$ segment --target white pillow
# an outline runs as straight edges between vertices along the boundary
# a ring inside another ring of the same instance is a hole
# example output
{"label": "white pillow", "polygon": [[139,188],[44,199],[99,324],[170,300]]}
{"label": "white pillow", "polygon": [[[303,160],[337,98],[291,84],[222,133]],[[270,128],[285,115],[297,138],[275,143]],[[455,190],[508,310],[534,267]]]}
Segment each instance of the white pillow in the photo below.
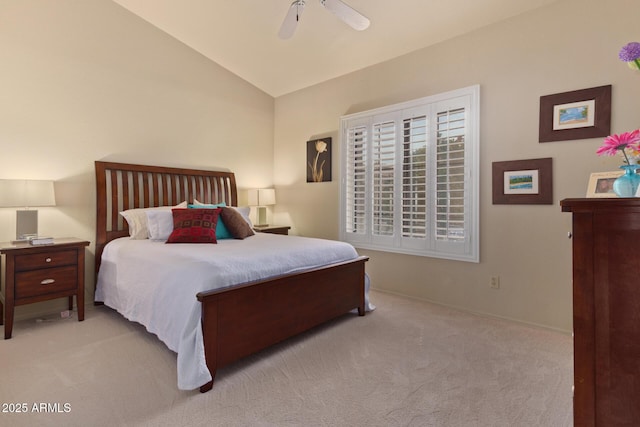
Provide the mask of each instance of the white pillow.
{"label": "white pillow", "polygon": [[226,204],[225,202],[217,203],[211,203],[209,204],[201,202],[194,198],[193,205],[206,206],[218,205],[219,206],[225,206],[226,208]]}
{"label": "white pillow", "polygon": [[[250,207],[241,207],[227,206],[233,208],[238,211],[249,225],[253,228],[253,226],[249,216],[250,212]],[[194,198],[193,205],[208,205],[201,202]]]}
{"label": "white pillow", "polygon": [[131,209],[120,212],[127,222],[129,230],[130,238],[133,239],[140,240],[147,239],[149,235],[146,212],[156,210],[166,210],[171,211],[172,208],[187,208],[187,202],[185,201],[175,206],[165,206],[149,208],[139,208]]}
{"label": "white pillow", "polygon": [[150,240],[166,241],[172,232],[173,230],[173,215],[171,210],[147,210],[146,213]]}

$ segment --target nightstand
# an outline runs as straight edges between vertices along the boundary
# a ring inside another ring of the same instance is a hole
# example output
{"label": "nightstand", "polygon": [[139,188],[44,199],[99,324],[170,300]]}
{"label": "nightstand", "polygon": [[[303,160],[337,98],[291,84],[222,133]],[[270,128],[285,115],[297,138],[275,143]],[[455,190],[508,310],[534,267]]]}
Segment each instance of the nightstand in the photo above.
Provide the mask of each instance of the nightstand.
{"label": "nightstand", "polygon": [[73,310],[73,298],[75,294],[79,321],[84,320],[84,270],[85,248],[90,242],[72,238],[54,239],[54,243],[45,245],[31,245],[27,243],[0,243],[0,254],[4,255],[6,263],[3,293],[0,293],[0,324],[4,321],[4,333],[5,339],[10,339],[12,334],[14,311],[15,306],[22,305],[64,297],[68,297],[70,310]]}
{"label": "nightstand", "polygon": [[292,227],[288,226],[283,226],[269,225],[267,226],[254,226],[254,230],[257,232],[269,233],[274,234],[288,235],[288,230]]}

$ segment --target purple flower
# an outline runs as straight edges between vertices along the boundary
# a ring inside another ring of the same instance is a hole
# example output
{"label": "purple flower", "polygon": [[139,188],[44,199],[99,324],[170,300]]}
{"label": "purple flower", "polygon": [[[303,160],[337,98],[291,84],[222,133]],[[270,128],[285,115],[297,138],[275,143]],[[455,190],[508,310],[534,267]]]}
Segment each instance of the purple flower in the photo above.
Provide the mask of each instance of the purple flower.
{"label": "purple flower", "polygon": [[621,61],[628,62],[634,61],[640,59],[640,43],[636,42],[631,42],[626,45],[622,47],[619,53],[619,57]]}

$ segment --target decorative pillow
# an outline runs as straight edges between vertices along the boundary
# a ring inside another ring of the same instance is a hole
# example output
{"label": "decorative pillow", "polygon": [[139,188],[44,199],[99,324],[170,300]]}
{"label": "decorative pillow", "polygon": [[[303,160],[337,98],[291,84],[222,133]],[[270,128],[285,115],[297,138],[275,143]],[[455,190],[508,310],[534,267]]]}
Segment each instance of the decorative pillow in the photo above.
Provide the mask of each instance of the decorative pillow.
{"label": "decorative pillow", "polygon": [[231,207],[234,209],[238,212],[240,213],[243,218],[252,229],[253,225],[251,220],[249,216],[250,214],[250,207],[246,206],[244,207]]}
{"label": "decorative pillow", "polygon": [[231,207],[222,207],[221,209],[220,218],[233,237],[237,239],[243,239],[255,234],[251,226],[248,224],[239,211]]}
{"label": "decorative pillow", "polygon": [[186,201],[174,206],[165,206],[149,208],[139,208],[131,209],[120,212],[127,222],[129,231],[130,238],[139,240],[148,238],[149,234],[148,229],[147,217],[146,212],[154,210],[164,210],[169,211],[173,208],[187,208],[187,203]]}
{"label": "decorative pillow", "polygon": [[222,202],[217,204],[207,204],[199,202],[197,199],[194,199],[194,203],[188,205],[188,208],[209,208],[226,207],[226,203]]}
{"label": "decorative pillow", "polygon": [[173,213],[169,210],[150,210],[146,212],[148,225],[149,237],[150,240],[166,241],[172,232],[173,230]]}
{"label": "decorative pillow", "polygon": [[[230,232],[226,226],[225,221],[218,221],[216,228],[216,240],[226,239],[230,239],[234,237]],[[218,204],[205,204],[201,203],[194,199],[194,203],[188,205],[188,208],[213,208],[213,209],[222,207],[226,207],[226,203],[223,202]]]}
{"label": "decorative pillow", "polygon": [[172,209],[173,221],[173,230],[168,238],[166,243],[217,243],[215,231],[221,208],[213,209],[190,209]]}
{"label": "decorative pillow", "polygon": [[[239,212],[250,227],[253,228],[252,222],[249,216],[250,214],[250,207],[246,206],[242,207],[229,206]],[[194,198],[194,204],[189,206],[197,207],[212,206],[212,205],[206,205]],[[216,207],[226,207],[226,203],[223,202],[217,205],[214,205]]]}

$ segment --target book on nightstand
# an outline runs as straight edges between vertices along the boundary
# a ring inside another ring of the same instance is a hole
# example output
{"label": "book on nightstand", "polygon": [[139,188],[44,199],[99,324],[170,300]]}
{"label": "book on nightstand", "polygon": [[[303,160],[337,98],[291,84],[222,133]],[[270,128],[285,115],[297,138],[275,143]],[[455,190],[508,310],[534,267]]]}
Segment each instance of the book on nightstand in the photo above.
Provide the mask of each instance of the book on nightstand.
{"label": "book on nightstand", "polygon": [[53,244],[54,242],[54,238],[52,237],[35,237],[31,239],[30,238],[29,243],[32,245],[42,245]]}

